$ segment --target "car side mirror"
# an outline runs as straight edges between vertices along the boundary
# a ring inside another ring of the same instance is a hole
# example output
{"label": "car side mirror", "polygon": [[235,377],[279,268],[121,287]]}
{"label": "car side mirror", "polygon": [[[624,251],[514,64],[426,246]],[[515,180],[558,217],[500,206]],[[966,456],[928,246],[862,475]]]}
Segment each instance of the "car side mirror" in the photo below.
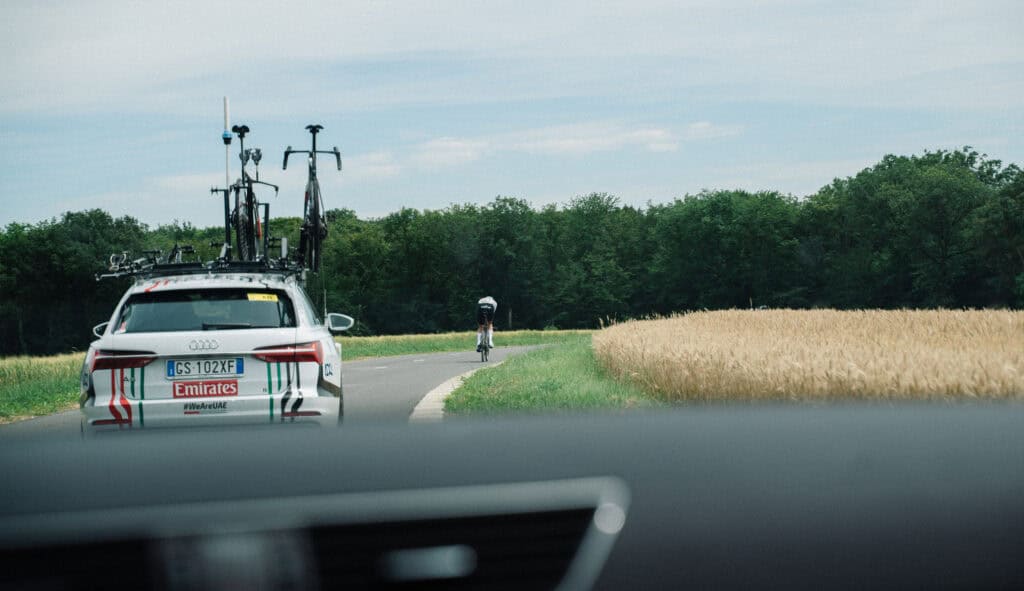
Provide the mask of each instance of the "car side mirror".
{"label": "car side mirror", "polygon": [[97,325],[93,327],[92,332],[97,338],[101,338],[105,332],[108,325],[109,325],[109,320],[108,322],[104,322]]}
{"label": "car side mirror", "polygon": [[355,320],[351,317],[347,315],[338,313],[329,313],[327,316],[327,325],[328,329],[331,334],[339,334],[348,330],[355,324]]}

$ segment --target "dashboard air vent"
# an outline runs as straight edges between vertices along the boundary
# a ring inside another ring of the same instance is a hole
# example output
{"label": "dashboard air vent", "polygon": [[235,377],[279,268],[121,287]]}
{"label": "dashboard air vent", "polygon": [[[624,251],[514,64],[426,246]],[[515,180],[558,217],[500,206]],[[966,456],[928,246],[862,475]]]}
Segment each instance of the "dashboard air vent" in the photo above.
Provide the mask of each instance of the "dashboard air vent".
{"label": "dashboard air vent", "polygon": [[426,589],[554,589],[564,579],[593,519],[593,507],[517,514],[422,520],[313,528],[310,533],[322,589],[376,589],[381,588]]}

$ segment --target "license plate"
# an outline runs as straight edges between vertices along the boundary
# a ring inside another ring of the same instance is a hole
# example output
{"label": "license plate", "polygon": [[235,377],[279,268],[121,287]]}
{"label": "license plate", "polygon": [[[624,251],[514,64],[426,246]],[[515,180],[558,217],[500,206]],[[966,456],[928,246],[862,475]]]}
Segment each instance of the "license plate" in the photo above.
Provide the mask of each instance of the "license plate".
{"label": "license plate", "polygon": [[244,375],[244,358],[237,357],[235,358],[214,358],[192,359],[168,360],[166,366],[166,378],[171,379],[184,379],[202,377],[225,376],[237,377]]}

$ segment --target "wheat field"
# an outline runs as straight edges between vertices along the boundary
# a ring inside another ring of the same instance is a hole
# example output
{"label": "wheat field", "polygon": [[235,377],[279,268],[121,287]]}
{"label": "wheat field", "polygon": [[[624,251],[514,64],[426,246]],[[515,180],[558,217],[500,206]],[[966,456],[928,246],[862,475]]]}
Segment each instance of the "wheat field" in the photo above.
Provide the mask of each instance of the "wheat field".
{"label": "wheat field", "polygon": [[632,321],[612,326],[593,335],[594,355],[613,376],[636,383],[662,400],[689,401],[944,400],[983,399],[1024,400],[1024,311],[920,310],[874,311],[800,310],[731,310],[692,313],[661,319]]}

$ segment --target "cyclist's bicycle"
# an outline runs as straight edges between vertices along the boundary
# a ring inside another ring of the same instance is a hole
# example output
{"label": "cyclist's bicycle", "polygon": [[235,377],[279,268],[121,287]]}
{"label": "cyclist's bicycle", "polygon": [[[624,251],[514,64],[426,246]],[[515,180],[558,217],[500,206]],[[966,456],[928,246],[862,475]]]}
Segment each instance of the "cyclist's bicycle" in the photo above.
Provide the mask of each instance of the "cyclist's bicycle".
{"label": "cyclist's bicycle", "polygon": [[338,171],[342,170],[341,154],[336,146],[331,150],[317,150],[317,134],[323,129],[322,125],[313,124],[305,126],[312,136],[312,146],[310,150],[293,150],[289,145],[284,152],[283,169],[287,169],[289,155],[295,153],[308,153],[308,178],[304,200],[304,211],[297,257],[299,262],[314,273],[319,272],[321,264],[321,246],[327,235],[327,227],[324,208],[317,176],[317,154],[331,154],[335,155]]}
{"label": "cyclist's bicycle", "polygon": [[482,299],[477,306],[478,340],[479,343],[477,349],[481,353],[481,362],[486,362],[489,356],[489,352],[492,347],[494,313],[496,304],[491,300]]}
{"label": "cyclist's bicycle", "polygon": [[491,336],[492,329],[485,326],[482,331],[483,335],[482,334],[481,344],[479,348],[481,356],[481,362],[486,362],[488,361],[490,346],[489,344]]}
{"label": "cyclist's bicycle", "polygon": [[[234,125],[231,130],[239,136],[240,151],[239,155],[242,171],[240,179],[227,190],[234,192],[234,210],[228,218],[235,231],[237,247],[236,251],[238,260],[245,261],[254,261],[266,256],[267,243],[265,230],[260,217],[260,205],[264,207],[263,221],[265,221],[269,212],[269,204],[257,202],[254,190],[255,185],[265,185],[274,189],[276,196],[279,186],[259,180],[258,167],[262,157],[261,149],[244,149],[244,140],[250,129],[245,125]],[[249,175],[245,167],[251,160],[256,168],[255,177]]]}

